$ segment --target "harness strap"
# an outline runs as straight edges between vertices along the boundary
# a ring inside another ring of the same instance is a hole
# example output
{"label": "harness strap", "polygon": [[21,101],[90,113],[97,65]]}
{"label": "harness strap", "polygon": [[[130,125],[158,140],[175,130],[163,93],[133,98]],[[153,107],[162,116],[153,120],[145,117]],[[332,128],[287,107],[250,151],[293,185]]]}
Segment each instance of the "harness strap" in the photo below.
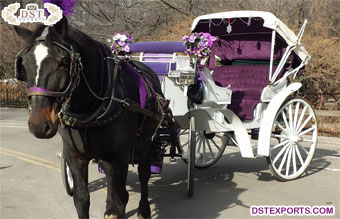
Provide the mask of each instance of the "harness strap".
{"label": "harness strap", "polygon": [[160,119],[158,119],[159,123],[156,129],[157,130],[161,125],[164,119],[165,114],[164,111],[168,106],[169,105],[169,101],[162,97],[155,91],[153,87],[150,83],[149,80],[147,80],[143,71],[139,71],[141,70],[131,61],[129,63],[134,66],[135,70],[141,75],[142,75],[143,79],[148,85],[153,95],[154,95],[157,102],[157,106],[161,116],[160,117],[159,115]]}
{"label": "harness strap", "polygon": [[[110,102],[114,101],[120,103],[122,107],[129,111],[139,113],[147,117],[151,117],[160,122],[159,123],[156,129],[157,130],[161,124],[164,119],[164,109],[166,109],[169,101],[166,100],[162,97],[155,91],[150,83],[150,81],[146,79],[144,72],[140,71],[138,67],[133,62],[129,62],[140,75],[141,75],[148,90],[148,93],[150,93],[155,97],[156,103],[156,110],[153,112],[149,110],[142,108],[139,103],[133,100],[127,98],[125,99],[121,99],[114,96],[113,88],[110,89],[110,96],[101,97],[96,94],[91,87],[87,79],[84,74],[81,64],[80,65],[80,73],[88,89],[93,96],[100,100],[105,101],[109,101],[109,105],[111,105]],[[102,110],[102,112],[96,119],[92,120],[83,120],[67,114],[68,109],[67,109],[70,98],[67,98],[64,104],[62,109],[58,115],[61,123],[73,127],[81,127],[96,126],[103,125],[118,117],[120,115],[113,115],[108,117],[102,116],[107,114],[107,109]],[[116,56],[107,56],[106,58],[114,61],[115,65],[113,73],[113,81],[115,81],[118,75],[119,66],[121,61],[126,61]],[[104,119],[101,117],[105,117]]]}
{"label": "harness strap", "polygon": [[136,102],[132,100],[127,98],[128,99],[121,99],[114,97],[112,97],[112,101],[113,100],[122,104],[123,106],[123,107],[132,112],[135,112],[140,113],[144,115],[149,117],[153,117],[157,120],[162,120],[162,116],[160,116],[160,115],[145,109],[141,108],[139,103]]}

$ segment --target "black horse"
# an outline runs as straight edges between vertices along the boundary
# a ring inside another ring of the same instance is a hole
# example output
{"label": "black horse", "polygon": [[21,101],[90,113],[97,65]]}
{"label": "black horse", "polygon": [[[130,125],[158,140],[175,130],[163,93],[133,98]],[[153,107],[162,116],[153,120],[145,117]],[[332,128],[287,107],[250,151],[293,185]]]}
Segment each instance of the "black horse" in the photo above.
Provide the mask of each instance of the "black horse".
{"label": "black horse", "polygon": [[[152,70],[140,63],[117,59],[113,57],[109,48],[101,42],[92,39],[80,31],[68,26],[67,20],[65,17],[53,26],[38,26],[34,32],[21,27],[16,27],[16,32],[27,42],[27,47],[18,54],[16,62],[16,70],[17,78],[27,82],[29,87],[29,117],[28,124],[30,132],[38,138],[52,138],[58,131],[63,140],[63,152],[66,161],[70,168],[74,182],[74,202],[79,218],[89,218],[90,195],[88,189],[88,164],[91,159],[96,159],[103,167],[107,181],[107,194],[105,218],[124,218],[128,195],[126,184],[129,162],[133,159],[139,162],[138,169],[141,191],[141,197],[138,210],[139,214],[144,218],[150,217],[150,208],[148,200],[148,182],[150,175],[150,159],[152,147],[151,137],[157,128],[161,119],[155,119],[159,109],[155,96],[155,92],[162,96],[159,80]],[[147,110],[136,107],[136,103],[140,103],[140,92],[135,78],[131,72],[135,70],[140,73],[151,86],[147,86],[149,90],[153,90],[153,101],[147,105]]]}

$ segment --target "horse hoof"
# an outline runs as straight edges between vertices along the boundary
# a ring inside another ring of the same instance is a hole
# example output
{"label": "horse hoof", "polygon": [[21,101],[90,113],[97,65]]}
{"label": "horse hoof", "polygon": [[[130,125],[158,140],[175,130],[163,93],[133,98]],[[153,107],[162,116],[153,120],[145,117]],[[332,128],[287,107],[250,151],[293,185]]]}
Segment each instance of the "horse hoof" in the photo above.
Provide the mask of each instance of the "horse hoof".
{"label": "horse hoof", "polygon": [[104,215],[104,219],[118,219],[118,216],[114,215]]}

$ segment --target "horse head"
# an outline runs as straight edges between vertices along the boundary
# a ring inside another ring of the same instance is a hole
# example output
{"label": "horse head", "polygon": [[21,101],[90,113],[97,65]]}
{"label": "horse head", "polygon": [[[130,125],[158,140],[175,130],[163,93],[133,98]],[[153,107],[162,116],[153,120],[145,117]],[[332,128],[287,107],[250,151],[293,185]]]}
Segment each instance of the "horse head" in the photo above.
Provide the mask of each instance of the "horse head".
{"label": "horse head", "polygon": [[24,49],[20,51],[16,58],[15,68],[15,74],[17,79],[24,81],[28,84],[29,117],[28,124],[30,132],[38,138],[50,138],[54,136],[58,129],[58,113],[61,106],[60,101],[68,96],[72,87],[75,83],[73,78],[75,53],[73,52],[72,48],[66,41],[68,34],[68,25],[67,20],[64,16],[59,22],[52,26],[48,26],[40,25],[34,32],[16,25],[15,29],[16,33],[24,39],[27,45]]}

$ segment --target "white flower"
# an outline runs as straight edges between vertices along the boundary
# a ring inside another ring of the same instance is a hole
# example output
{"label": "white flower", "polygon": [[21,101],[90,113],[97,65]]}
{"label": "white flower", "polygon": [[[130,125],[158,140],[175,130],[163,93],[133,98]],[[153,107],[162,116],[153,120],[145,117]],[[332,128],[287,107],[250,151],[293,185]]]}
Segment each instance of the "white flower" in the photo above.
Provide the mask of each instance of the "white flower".
{"label": "white flower", "polygon": [[127,40],[127,38],[124,34],[120,34],[118,33],[114,35],[113,40],[116,41],[118,40],[123,41]]}

